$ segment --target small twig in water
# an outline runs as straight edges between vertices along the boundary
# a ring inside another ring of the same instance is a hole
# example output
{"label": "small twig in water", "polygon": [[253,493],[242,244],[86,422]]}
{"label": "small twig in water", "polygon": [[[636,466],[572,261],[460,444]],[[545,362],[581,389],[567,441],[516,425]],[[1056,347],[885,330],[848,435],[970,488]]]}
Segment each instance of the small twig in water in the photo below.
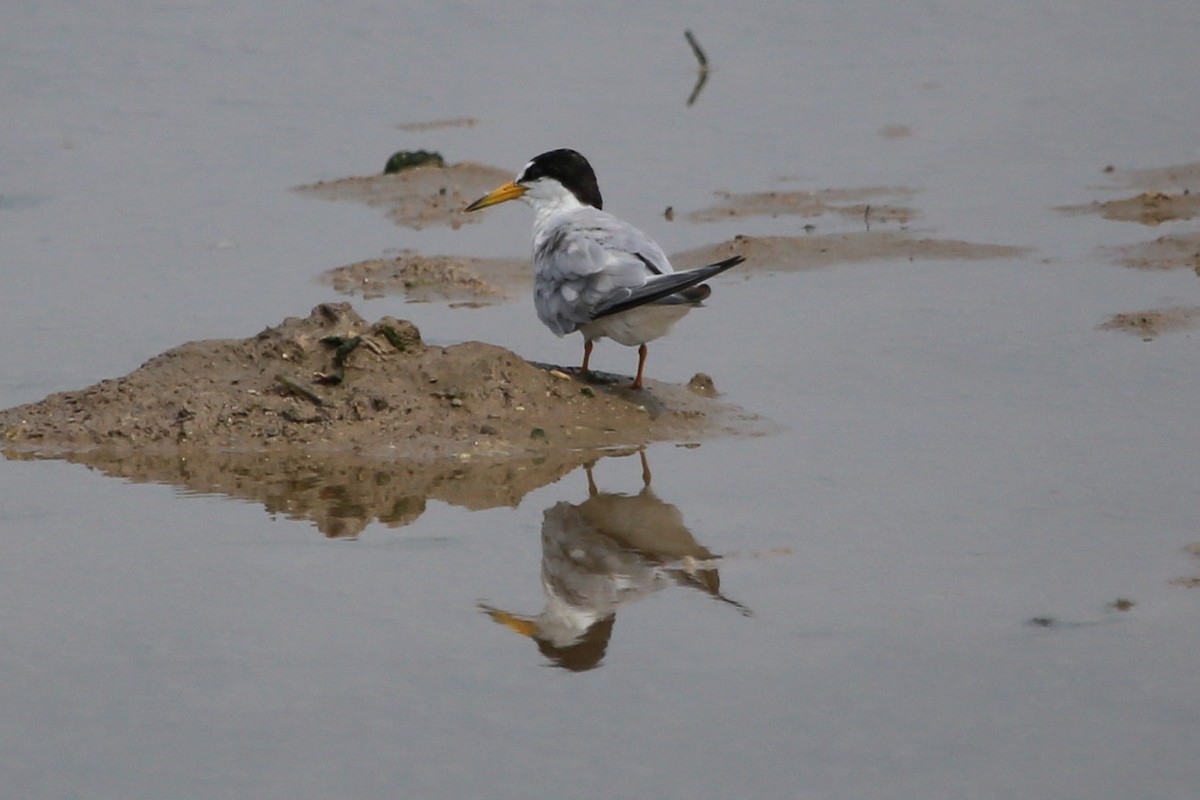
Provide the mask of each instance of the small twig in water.
{"label": "small twig in water", "polygon": [[690,30],[685,30],[684,36],[691,47],[699,63],[701,71],[707,71],[708,65],[706,56],[693,35]]}
{"label": "small twig in water", "polygon": [[708,77],[708,62],[705,54],[690,30],[685,30],[684,35],[694,54],[699,64],[699,73],[697,81],[687,101],[687,106],[692,106],[706,82]]}

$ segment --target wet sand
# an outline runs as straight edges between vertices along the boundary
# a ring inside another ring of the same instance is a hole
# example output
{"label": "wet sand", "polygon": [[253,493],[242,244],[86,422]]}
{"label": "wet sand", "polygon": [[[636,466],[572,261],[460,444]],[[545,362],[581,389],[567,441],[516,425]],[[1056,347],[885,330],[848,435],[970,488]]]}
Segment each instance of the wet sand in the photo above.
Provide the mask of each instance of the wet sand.
{"label": "wet sand", "polygon": [[1166,334],[1188,331],[1200,326],[1200,307],[1190,306],[1186,307],[1173,307],[1115,314],[1099,327],[1103,330],[1121,331],[1141,336],[1147,340]]}
{"label": "wet sand", "polygon": [[320,276],[321,281],[331,286],[341,294],[361,296],[368,299],[389,295],[402,295],[410,302],[450,301],[453,305],[473,304],[484,305],[510,299],[517,289],[531,286],[528,261],[515,259],[488,259],[444,256],[424,256],[409,249],[397,255],[366,260],[328,270]]}
{"label": "wet sand", "polygon": [[[1120,170],[1110,166],[1103,171],[1118,190],[1136,190],[1138,194],[1111,200],[1059,207],[1058,211],[1069,214],[1098,214],[1109,220],[1135,223],[1148,227],[1194,220],[1200,212],[1200,194],[1192,190],[1200,188],[1200,164],[1191,163],[1169,167],[1137,170]],[[1133,269],[1152,271],[1190,269],[1200,276],[1200,232],[1186,230],[1163,235],[1151,240],[1100,249],[1106,259]],[[1116,313],[1099,326],[1102,330],[1117,330],[1135,334],[1149,340],[1161,335],[1189,331],[1200,327],[1200,306],[1173,306]],[[1112,186],[1096,187],[1107,192],[1113,190]]]}
{"label": "wet sand", "polygon": [[455,228],[480,221],[479,217],[463,213],[463,209],[472,201],[501,183],[512,178],[512,172],[469,162],[438,166],[421,166],[386,175],[355,176],[296,187],[296,191],[335,201],[350,200],[383,209],[396,224],[416,229],[431,225],[446,225]]}

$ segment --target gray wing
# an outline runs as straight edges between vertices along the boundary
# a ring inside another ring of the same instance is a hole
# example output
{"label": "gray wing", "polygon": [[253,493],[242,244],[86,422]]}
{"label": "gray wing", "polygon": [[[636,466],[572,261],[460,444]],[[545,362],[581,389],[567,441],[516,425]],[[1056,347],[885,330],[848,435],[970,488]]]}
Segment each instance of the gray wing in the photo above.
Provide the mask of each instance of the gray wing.
{"label": "gray wing", "polygon": [[605,313],[604,309],[627,300],[653,279],[674,274],[669,261],[658,245],[642,232],[605,212],[590,208],[574,212],[548,231],[540,241],[535,242],[535,303],[539,316],[546,325],[560,335],[567,333]]}

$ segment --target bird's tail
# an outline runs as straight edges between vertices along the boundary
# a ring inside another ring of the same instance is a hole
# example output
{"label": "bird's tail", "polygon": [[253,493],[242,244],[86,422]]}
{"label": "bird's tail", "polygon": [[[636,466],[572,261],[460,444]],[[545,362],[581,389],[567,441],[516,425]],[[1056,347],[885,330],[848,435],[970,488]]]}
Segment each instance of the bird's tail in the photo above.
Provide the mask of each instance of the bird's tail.
{"label": "bird's tail", "polygon": [[699,268],[656,276],[642,286],[632,291],[627,295],[615,298],[606,305],[602,305],[593,313],[592,318],[596,319],[660,300],[693,287],[741,263],[745,260],[740,254],[722,261]]}

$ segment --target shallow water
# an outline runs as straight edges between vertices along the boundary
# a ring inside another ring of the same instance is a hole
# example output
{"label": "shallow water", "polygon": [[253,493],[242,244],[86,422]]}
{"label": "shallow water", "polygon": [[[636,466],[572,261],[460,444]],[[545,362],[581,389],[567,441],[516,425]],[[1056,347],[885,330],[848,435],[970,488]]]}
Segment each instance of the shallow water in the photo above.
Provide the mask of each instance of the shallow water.
{"label": "shallow water", "polygon": [[[649,375],[678,383],[704,370],[729,400],[777,422],[775,435],[648,448],[655,505],[631,513],[666,519],[719,561],[719,598],[696,582],[705,569],[660,543],[630,548],[653,579],[618,609],[592,669],[571,672],[480,606],[528,616],[541,612],[545,514],[588,501],[583,470],[482,511],[434,496],[417,516],[373,516],[354,540],[332,539],[284,502],[119,480],[63,461],[0,461],[0,753],[0,782],[13,797],[577,797],[1186,798],[1200,785],[1195,671],[1200,594],[1170,581],[1200,574],[1200,562],[1182,550],[1197,534],[1196,332],[1142,339],[1096,328],[1114,313],[1200,303],[1200,281],[1192,271],[1138,272],[1116,265],[1098,249],[1196,229],[1194,221],[1147,227],[1052,210],[1131,193],[1102,172],[1197,162],[1194,3],[763,4],[612,11],[584,3],[556,13],[534,4],[410,11],[364,3],[277,7],[119,3],[102,9],[54,1],[8,11],[0,33],[2,245],[0,327],[7,347],[0,408],[123,374],[158,352],[190,339],[248,335],[336,296],[315,275],[402,246],[433,254],[520,256],[528,245],[528,210],[501,206],[476,225],[407,231],[361,205],[315,201],[290,187],[380,170],[391,151],[421,147],[515,171],[537,151],[570,144],[595,163],[609,208],[649,231],[670,253],[732,237],[858,230],[845,218],[755,217],[691,224],[686,213],[715,205],[714,191],[911,187],[915,234],[1032,249],[1020,257],[974,261],[881,261],[720,279],[708,305],[651,348]],[[483,338],[540,361],[575,362],[580,343],[549,337],[525,302],[473,310],[356,298],[364,317],[410,317],[433,343]],[[644,484],[636,455],[597,463],[596,492],[637,496]],[[713,71],[693,106],[686,105],[697,75],[684,28],[705,46]],[[594,356],[600,369],[632,371],[633,352],[602,342]],[[398,124],[465,117],[477,125],[410,132]]]}

